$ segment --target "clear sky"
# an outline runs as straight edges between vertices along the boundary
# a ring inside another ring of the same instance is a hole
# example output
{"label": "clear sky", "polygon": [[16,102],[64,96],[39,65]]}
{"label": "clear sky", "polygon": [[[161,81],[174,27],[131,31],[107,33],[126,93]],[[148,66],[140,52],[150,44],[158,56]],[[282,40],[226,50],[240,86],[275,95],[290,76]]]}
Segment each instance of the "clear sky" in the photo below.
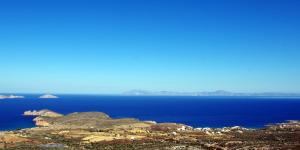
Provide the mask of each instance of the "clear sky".
{"label": "clear sky", "polygon": [[224,90],[242,92],[300,92],[300,1],[296,0],[101,0],[0,0],[0,92],[23,92],[80,93],[117,93],[133,89],[184,91],[199,91]]}

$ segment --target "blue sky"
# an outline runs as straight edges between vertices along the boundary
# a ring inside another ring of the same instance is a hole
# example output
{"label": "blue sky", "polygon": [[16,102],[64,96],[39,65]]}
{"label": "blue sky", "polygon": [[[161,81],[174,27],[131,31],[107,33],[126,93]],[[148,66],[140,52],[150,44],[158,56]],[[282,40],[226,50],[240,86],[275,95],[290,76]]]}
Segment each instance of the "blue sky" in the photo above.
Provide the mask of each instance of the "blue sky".
{"label": "blue sky", "polygon": [[8,92],[97,93],[118,93],[133,89],[184,91],[199,91],[222,90],[245,92],[262,92],[266,91],[281,92],[300,92],[300,2],[296,0],[101,0],[8,0],[1,0],[0,5],[0,92]]}

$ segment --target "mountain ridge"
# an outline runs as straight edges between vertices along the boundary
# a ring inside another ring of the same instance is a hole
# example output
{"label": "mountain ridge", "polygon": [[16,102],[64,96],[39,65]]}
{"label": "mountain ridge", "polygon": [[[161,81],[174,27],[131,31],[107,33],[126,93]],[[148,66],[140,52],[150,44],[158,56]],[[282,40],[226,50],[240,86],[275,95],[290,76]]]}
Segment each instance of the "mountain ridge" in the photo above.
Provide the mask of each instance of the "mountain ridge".
{"label": "mountain ridge", "polygon": [[152,91],[135,89],[133,90],[127,91],[123,93],[122,94],[122,95],[135,96],[260,96],[267,97],[265,96],[276,97],[300,97],[300,93],[295,93],[275,92],[233,92],[222,90],[211,91],[193,92],[188,92],[168,91]]}

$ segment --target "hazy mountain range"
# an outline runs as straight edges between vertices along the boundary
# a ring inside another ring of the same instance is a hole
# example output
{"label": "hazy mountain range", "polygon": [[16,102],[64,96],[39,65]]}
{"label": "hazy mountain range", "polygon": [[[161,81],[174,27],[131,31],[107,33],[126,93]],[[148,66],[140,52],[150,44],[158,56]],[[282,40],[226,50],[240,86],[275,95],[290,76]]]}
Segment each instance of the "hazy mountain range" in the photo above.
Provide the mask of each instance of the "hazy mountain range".
{"label": "hazy mountain range", "polygon": [[300,93],[293,93],[275,92],[271,92],[253,93],[233,92],[231,92],[222,90],[203,92],[185,92],[167,91],[156,91],[138,90],[132,90],[130,91],[124,92],[123,95],[142,96],[261,96],[280,97],[300,97]]}

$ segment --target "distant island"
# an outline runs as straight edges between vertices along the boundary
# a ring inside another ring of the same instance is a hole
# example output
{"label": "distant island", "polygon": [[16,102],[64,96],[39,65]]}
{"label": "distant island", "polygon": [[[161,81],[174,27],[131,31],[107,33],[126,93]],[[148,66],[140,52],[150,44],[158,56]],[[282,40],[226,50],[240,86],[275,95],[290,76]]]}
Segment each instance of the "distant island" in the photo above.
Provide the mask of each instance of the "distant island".
{"label": "distant island", "polygon": [[203,92],[185,92],[167,91],[156,91],[138,90],[130,90],[132,91],[128,91],[121,94],[123,95],[132,96],[248,96],[267,97],[300,97],[300,93],[293,93],[275,92],[271,92],[253,93],[235,92],[231,92],[222,90]]}
{"label": "distant island", "polygon": [[38,98],[45,99],[56,99],[60,97],[50,94],[46,94],[41,96]]}
{"label": "distant island", "polygon": [[23,96],[9,95],[8,96],[2,95],[1,96],[0,94],[0,99],[20,99],[25,97]]}

